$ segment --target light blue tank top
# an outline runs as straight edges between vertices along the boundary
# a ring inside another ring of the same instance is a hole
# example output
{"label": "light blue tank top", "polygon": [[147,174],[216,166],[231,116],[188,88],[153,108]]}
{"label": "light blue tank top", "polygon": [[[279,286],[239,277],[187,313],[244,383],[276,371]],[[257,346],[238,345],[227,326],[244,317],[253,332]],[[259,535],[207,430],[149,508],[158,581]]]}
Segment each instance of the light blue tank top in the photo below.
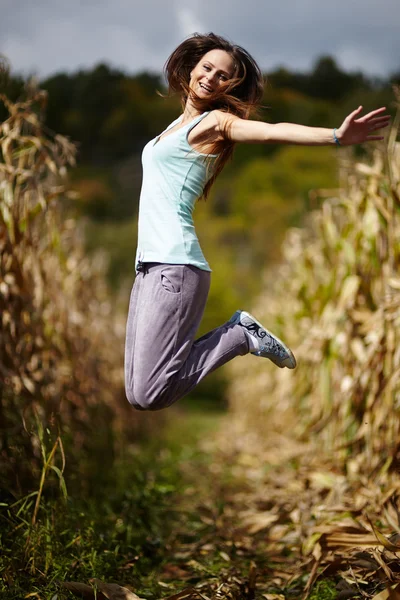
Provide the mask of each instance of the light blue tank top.
{"label": "light blue tank top", "polygon": [[[201,196],[205,185],[212,174],[214,161],[217,155],[208,155],[198,152],[191,147],[188,141],[189,132],[209,113],[206,111],[187,124],[164,137],[157,136],[146,145],[142,153],[143,178],[139,208],[138,243],[136,258],[136,268],[139,262],[157,262],[171,264],[190,264],[204,270],[211,271],[200,247],[194,227],[192,214],[196,200]],[[168,126],[165,132],[181,121],[182,115]]]}

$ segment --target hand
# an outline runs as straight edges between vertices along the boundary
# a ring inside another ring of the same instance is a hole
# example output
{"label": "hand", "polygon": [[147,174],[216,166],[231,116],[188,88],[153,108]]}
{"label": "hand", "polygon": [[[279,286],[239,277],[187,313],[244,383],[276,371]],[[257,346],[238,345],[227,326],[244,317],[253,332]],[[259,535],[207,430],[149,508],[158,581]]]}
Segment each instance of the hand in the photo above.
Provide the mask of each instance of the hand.
{"label": "hand", "polygon": [[362,117],[357,118],[362,111],[363,107],[359,106],[360,107],[348,115],[341,126],[336,131],[336,135],[341,145],[345,145],[358,144],[370,141],[384,140],[384,136],[370,135],[374,132],[387,126],[390,120],[390,115],[385,115],[381,114],[386,110],[385,106],[369,113]]}

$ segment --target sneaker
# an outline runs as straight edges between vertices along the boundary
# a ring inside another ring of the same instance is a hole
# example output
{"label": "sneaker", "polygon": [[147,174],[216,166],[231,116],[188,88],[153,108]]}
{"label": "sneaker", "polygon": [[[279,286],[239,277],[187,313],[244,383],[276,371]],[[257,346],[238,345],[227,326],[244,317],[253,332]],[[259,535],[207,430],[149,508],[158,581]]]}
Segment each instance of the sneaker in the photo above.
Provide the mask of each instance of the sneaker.
{"label": "sneaker", "polygon": [[286,367],[293,370],[296,366],[296,359],[291,351],[281,340],[266,329],[250,314],[244,311],[238,310],[229,321],[229,323],[241,325],[245,330],[247,334],[253,336],[254,340],[250,340],[252,345],[259,348],[256,350],[250,352],[257,356],[264,357],[269,359],[280,368]]}

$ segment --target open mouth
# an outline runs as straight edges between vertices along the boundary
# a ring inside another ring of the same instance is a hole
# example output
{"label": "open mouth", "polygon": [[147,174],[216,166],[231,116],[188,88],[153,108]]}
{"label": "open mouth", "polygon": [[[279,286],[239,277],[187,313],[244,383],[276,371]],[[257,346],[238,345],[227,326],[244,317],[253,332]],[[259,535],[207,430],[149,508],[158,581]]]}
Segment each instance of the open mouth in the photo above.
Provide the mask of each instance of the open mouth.
{"label": "open mouth", "polygon": [[210,93],[213,91],[211,87],[204,85],[206,84],[199,83],[200,87],[206,91]]}

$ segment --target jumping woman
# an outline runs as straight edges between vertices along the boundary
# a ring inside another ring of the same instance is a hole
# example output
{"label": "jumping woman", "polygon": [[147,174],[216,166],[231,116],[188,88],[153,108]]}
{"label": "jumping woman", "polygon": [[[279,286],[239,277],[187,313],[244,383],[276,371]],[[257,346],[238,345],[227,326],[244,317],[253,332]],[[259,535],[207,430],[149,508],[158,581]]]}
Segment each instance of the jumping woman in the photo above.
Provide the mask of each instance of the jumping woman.
{"label": "jumping woman", "polygon": [[384,107],[361,116],[362,106],[350,113],[338,129],[317,128],[288,123],[270,124],[248,118],[260,103],[263,93],[263,76],[254,59],[242,48],[211,32],[206,35],[195,34],[180,44],[167,60],[165,71],[170,93],[180,93],[183,113],[158,136],[145,146],[142,157],[143,180],[140,198],[136,276],[131,295],[126,335],[125,362],[125,382],[127,399],[138,410],[158,410],[169,406],[188,393],[208,374],[237,356],[249,353],[269,359],[279,367],[293,369],[296,365],[295,356],[285,344],[247,312],[239,310],[224,324],[196,340],[195,335],[203,315],[210,284],[210,268],[201,250],[194,227],[192,214],[195,203],[201,197],[206,198],[216,178],[230,158],[236,143],[320,145],[348,145],[383,139],[373,133],[389,123]]}

